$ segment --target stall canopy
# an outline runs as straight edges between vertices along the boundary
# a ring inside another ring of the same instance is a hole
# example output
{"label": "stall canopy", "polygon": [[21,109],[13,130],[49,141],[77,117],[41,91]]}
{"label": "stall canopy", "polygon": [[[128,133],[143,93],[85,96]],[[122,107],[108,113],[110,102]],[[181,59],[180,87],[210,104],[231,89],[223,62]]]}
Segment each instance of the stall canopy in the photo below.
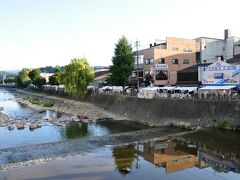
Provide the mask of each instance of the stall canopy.
{"label": "stall canopy", "polygon": [[238,87],[236,86],[206,86],[199,89],[200,90],[228,90]]}

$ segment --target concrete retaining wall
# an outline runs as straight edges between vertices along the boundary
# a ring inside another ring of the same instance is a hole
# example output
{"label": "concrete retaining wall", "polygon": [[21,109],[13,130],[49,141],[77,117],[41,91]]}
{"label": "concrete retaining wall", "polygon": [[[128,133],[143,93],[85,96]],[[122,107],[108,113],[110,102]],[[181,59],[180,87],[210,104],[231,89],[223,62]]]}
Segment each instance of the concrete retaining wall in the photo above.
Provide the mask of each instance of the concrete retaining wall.
{"label": "concrete retaining wall", "polygon": [[240,108],[240,102],[236,101],[211,101],[195,100],[173,99],[141,99],[134,97],[130,97],[119,95],[108,95],[98,94],[90,98],[91,102],[107,110],[117,114],[126,118],[130,120],[138,121],[145,124],[154,125],[179,125],[183,123],[190,125],[198,126],[199,125],[204,127],[214,125],[217,121],[228,120],[233,124],[240,124],[240,114],[237,109],[238,105]]}

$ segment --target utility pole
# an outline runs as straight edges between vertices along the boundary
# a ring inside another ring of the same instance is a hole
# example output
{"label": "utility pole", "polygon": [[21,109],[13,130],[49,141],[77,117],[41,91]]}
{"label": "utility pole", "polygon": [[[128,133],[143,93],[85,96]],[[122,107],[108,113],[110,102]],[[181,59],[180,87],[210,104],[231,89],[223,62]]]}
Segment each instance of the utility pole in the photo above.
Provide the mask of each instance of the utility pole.
{"label": "utility pole", "polygon": [[136,53],[137,51],[137,92],[139,89],[139,64],[138,51],[138,47],[140,47],[140,43],[137,39],[134,44],[137,50]]}

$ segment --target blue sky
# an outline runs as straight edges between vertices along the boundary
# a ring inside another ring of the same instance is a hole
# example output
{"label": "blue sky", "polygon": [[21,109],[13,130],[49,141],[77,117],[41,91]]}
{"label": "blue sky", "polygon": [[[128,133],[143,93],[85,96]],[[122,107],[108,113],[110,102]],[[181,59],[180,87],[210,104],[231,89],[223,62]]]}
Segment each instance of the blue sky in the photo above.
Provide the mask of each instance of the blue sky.
{"label": "blue sky", "polygon": [[232,35],[240,36],[239,11],[240,4],[239,0],[203,0],[199,1],[189,0],[0,0],[0,70],[6,70],[19,69],[24,67],[28,67],[32,68],[49,65],[66,65],[73,57],[86,57],[91,65],[110,65],[115,44],[120,37],[124,34],[132,44],[136,39],[140,40],[143,47],[157,39],[165,39],[167,36],[189,38],[195,38],[201,36],[205,36],[222,38],[224,29],[228,28],[232,29]]}

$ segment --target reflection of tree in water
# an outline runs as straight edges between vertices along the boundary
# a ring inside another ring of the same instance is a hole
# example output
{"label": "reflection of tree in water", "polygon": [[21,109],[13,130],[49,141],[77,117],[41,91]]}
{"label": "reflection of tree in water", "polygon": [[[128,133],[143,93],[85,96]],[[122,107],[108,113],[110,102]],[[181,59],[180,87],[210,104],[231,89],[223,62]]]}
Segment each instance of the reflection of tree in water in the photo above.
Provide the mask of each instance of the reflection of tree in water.
{"label": "reflection of tree in water", "polygon": [[135,156],[135,149],[133,145],[127,145],[129,146],[118,147],[114,147],[112,151],[112,154],[115,159],[115,165],[118,170],[120,174],[124,176],[131,172],[131,170],[134,164]]}
{"label": "reflection of tree in water", "polygon": [[81,123],[73,122],[71,123],[67,125],[66,125],[64,133],[65,137],[70,138],[68,139],[76,138],[85,137],[88,133],[88,124],[86,123]]}

